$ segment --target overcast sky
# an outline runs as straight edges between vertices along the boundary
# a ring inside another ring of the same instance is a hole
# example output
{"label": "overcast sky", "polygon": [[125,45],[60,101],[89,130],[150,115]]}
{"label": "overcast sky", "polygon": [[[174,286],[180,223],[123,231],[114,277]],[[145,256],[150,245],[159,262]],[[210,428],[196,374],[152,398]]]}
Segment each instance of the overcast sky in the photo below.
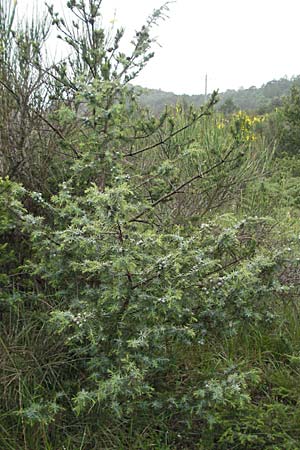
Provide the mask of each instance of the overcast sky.
{"label": "overcast sky", "polygon": [[[299,46],[300,42],[300,0],[178,0],[170,6],[169,19],[161,23],[154,33],[158,38],[160,45],[155,48],[156,55],[144,70],[137,81],[140,85],[151,88],[156,88],[177,93],[198,94],[204,92],[205,74],[208,74],[208,90],[219,89],[223,91],[227,89],[237,89],[241,87],[259,86],[265,82],[285,76],[289,77],[300,74]],[[126,36],[129,41],[134,31],[142,25],[146,16],[163,3],[161,0],[103,0],[103,11],[105,21],[112,20],[116,9],[117,24],[126,26]],[[42,8],[43,0],[17,0],[21,9],[31,15],[34,9],[34,5],[38,4],[38,9]],[[64,0],[47,0],[58,9],[67,2]]]}

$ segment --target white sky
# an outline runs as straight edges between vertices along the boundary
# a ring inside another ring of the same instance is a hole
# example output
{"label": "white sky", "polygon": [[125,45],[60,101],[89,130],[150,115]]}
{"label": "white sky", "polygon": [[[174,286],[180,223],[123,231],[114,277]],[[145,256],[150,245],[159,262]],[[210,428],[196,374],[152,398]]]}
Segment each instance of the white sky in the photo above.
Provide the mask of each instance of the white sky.
{"label": "white sky", "polygon": [[[161,46],[155,49],[156,55],[135,82],[145,87],[160,89],[177,93],[198,94],[204,92],[205,73],[208,73],[208,90],[218,89],[222,91],[242,87],[259,86],[265,82],[285,76],[289,77],[300,74],[299,46],[300,42],[300,0],[178,0],[170,6],[169,19],[161,24],[154,32]],[[103,0],[104,20],[111,20],[116,9],[117,25],[124,25],[126,29],[126,36],[129,41],[134,31],[144,23],[144,18],[155,8],[162,4],[164,0]],[[41,10],[44,0],[17,0],[21,9],[31,16],[36,3]],[[59,10],[66,0],[47,0]]]}

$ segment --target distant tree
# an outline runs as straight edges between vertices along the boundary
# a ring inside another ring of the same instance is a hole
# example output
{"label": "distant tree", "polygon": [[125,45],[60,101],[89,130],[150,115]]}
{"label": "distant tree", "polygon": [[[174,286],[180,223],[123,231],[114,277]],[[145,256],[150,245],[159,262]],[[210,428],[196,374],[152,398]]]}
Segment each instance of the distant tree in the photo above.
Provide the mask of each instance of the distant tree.
{"label": "distant tree", "polygon": [[228,97],[220,107],[220,111],[224,113],[226,115],[231,114],[237,110],[238,109],[236,105],[231,97]]}
{"label": "distant tree", "polygon": [[290,154],[297,155],[300,153],[300,87],[294,86],[291,90],[290,95],[285,98],[282,109],[277,112],[280,116],[279,127],[277,132],[280,152],[284,151]]}

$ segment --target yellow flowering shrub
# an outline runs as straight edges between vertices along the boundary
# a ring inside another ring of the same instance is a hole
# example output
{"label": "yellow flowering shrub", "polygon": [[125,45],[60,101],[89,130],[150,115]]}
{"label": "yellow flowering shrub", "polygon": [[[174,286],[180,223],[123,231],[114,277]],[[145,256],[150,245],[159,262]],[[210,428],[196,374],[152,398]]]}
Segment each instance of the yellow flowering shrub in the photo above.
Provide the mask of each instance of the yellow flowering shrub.
{"label": "yellow flowering shrub", "polygon": [[251,117],[246,112],[240,111],[232,116],[231,125],[231,132],[233,136],[238,143],[244,143],[254,141],[256,140],[256,126],[262,122],[263,122],[264,118],[263,116],[255,116]]}

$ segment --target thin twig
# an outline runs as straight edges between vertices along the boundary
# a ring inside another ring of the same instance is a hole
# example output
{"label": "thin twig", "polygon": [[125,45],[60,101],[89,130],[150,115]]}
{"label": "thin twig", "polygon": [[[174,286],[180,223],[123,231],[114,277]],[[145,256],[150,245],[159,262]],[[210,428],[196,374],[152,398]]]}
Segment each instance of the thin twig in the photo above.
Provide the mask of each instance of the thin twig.
{"label": "thin twig", "polygon": [[176,130],[171,133],[165,138],[160,140],[160,141],[148,146],[130,153],[123,155],[126,157],[130,157],[135,156],[144,152],[155,148],[166,143],[167,142],[175,136],[180,133],[184,131],[190,127],[196,122],[202,118],[202,117],[210,115],[211,113],[210,109],[215,105],[216,101],[216,93],[214,93],[210,102],[207,106],[205,110],[201,112],[198,116],[195,117],[189,122],[182,127]]}
{"label": "thin twig", "polygon": [[229,160],[228,158],[234,149],[232,148],[225,156],[222,160],[219,161],[204,172],[200,173],[199,173],[183,183],[179,186],[170,192],[166,194],[161,197],[156,201],[146,208],[140,213],[129,221],[129,222],[133,222],[140,218],[141,217],[151,209],[152,209],[160,203],[165,201],[169,198],[174,195],[193,182],[198,179],[202,179],[206,175],[221,165],[236,160],[241,155],[239,155],[235,158]]}

